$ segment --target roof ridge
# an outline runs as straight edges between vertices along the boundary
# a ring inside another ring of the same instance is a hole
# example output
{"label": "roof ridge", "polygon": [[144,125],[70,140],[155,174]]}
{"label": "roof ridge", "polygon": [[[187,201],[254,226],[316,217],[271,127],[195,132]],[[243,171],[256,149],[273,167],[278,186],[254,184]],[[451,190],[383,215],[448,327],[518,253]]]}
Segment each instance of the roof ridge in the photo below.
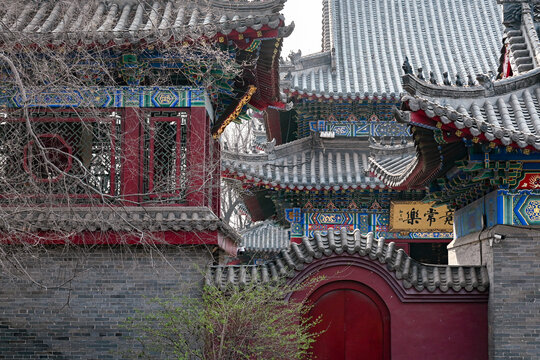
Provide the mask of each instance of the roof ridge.
{"label": "roof ridge", "polygon": [[410,94],[414,95],[419,94],[434,97],[463,98],[484,98],[502,95],[532,86],[540,82],[540,68],[536,68],[525,73],[503,79],[491,80],[488,75],[480,74],[476,76],[482,83],[481,85],[467,86],[459,86],[452,84],[448,85],[442,84],[435,84],[428,81],[411,73],[406,74],[402,76],[402,82],[405,90]]}
{"label": "roof ridge", "polygon": [[413,288],[419,291],[425,290],[432,292],[438,290],[445,292],[451,289],[456,292],[464,289],[468,292],[475,290],[482,292],[486,291],[490,285],[486,268],[482,266],[466,266],[432,265],[420,263],[408,256],[403,249],[397,249],[394,242],[386,243],[384,238],[375,239],[372,232],[362,236],[359,230],[349,232],[343,227],[341,230],[331,229],[325,234],[317,230],[312,238],[304,237],[301,244],[292,243],[290,250],[283,250],[273,260],[261,265],[211,266],[207,272],[206,285],[215,285],[222,288],[229,286],[244,286],[251,283],[262,283],[277,282],[281,279],[293,277],[316,259],[344,254],[360,256],[386,265],[387,269],[395,275],[405,289]]}
{"label": "roof ridge", "polygon": [[17,208],[6,208],[6,212],[12,211],[9,224],[0,223],[0,229],[5,229],[10,227],[23,228],[27,231],[75,231],[79,232],[86,231],[130,231],[134,228],[155,231],[189,231],[218,230],[237,244],[241,239],[239,233],[221,219],[209,207],[171,207],[161,206],[153,207],[149,206],[139,207],[104,207],[31,208],[27,209]]}

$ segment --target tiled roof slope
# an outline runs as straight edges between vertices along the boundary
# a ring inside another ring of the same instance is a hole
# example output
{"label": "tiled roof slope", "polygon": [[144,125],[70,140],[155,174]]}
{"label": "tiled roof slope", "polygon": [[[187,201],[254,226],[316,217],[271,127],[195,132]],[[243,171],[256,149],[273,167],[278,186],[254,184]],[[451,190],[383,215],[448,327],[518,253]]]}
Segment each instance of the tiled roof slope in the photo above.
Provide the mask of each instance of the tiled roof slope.
{"label": "tiled roof slope", "polygon": [[301,244],[291,243],[291,249],[283,251],[271,261],[263,265],[250,266],[246,265],[236,266],[212,266],[207,274],[206,283],[224,287],[231,285],[241,286],[252,283],[264,283],[276,281],[283,278],[291,278],[315,260],[336,255],[349,255],[358,256],[387,265],[387,269],[394,274],[406,289],[413,288],[418,291],[426,290],[432,292],[439,290],[445,292],[452,290],[457,292],[463,289],[468,292],[475,290],[482,292],[488,290],[489,282],[486,267],[462,266],[428,265],[420,263],[412,259],[401,249],[396,249],[394,242],[386,243],[383,238],[375,239],[372,233],[361,235],[358,230],[350,233],[343,229],[339,231],[331,230],[327,233],[315,232],[314,238],[304,238]]}
{"label": "tiled roof slope", "polygon": [[533,0],[520,2],[516,2],[507,0],[498,0],[504,3],[504,18],[505,32],[511,53],[511,63],[514,74],[520,74],[536,68],[540,66],[540,43],[539,39],[540,21],[540,2]]}
{"label": "tiled roof slope", "polygon": [[9,6],[0,9],[1,26],[0,31],[4,37],[16,36],[20,40],[21,34],[31,42],[34,37],[48,38],[52,41],[69,42],[76,43],[80,41],[106,43],[113,41],[120,43],[157,39],[169,40],[172,36],[178,41],[187,38],[212,37],[218,33],[227,35],[233,31],[242,33],[249,29],[257,31],[266,26],[274,30],[283,25],[283,16],[278,13],[283,7],[285,0],[257,0],[249,1],[204,0],[192,1],[170,0],[150,0],[146,1],[128,0],[117,0],[105,1],[93,0],[85,1],[81,0],[63,1],[56,0],[44,1],[19,0],[11,2]]}
{"label": "tiled roof slope", "polygon": [[[324,36],[325,50],[333,52],[325,64],[298,61],[283,87],[292,92],[330,97],[347,97],[357,98],[372,97],[375,93],[383,97],[398,97],[402,90],[400,79],[402,65],[407,55],[411,64],[422,64],[424,74],[428,79],[430,71],[442,82],[444,72],[448,72],[453,79],[459,73],[464,80],[470,74],[484,73],[497,68],[502,36],[501,9],[495,0],[477,0],[473,1],[453,0],[329,0],[324,8],[328,13],[323,14],[324,24],[329,33]],[[326,48],[330,40],[333,50]]]}
{"label": "tiled roof slope", "polygon": [[271,221],[265,221],[259,223],[248,229],[241,232],[241,236],[242,238],[241,243],[247,252],[275,253],[285,249],[289,249],[290,241],[289,230],[282,227]]}
{"label": "tiled roof slope", "polygon": [[[540,44],[537,33],[540,29],[540,1],[536,0],[526,1],[498,0],[504,4],[504,21],[513,59],[514,77],[494,81],[491,75],[479,75],[477,79],[481,85],[461,86],[434,84],[409,74],[402,76],[403,88],[411,95],[405,95],[402,99],[407,112],[397,111],[397,118],[414,126],[436,130],[435,125],[443,130],[460,132],[464,136],[480,142],[494,142],[500,145],[517,147],[536,151],[540,150],[540,67],[538,67],[537,54],[540,54]],[[397,187],[404,183],[409,183],[414,174],[421,174],[421,168],[426,166],[422,161],[422,155],[430,155],[425,152],[427,144],[425,140],[418,148],[420,154],[414,167],[395,176],[391,176],[392,166],[379,166],[371,170],[379,176],[388,186]],[[423,115],[435,121],[430,125],[423,121]],[[420,114],[419,117],[410,115],[413,113]],[[536,1],[535,8],[530,6]],[[523,43],[517,47],[518,42]]]}
{"label": "tiled roof slope", "polygon": [[371,155],[369,158],[369,171],[387,185],[391,187],[395,187],[401,185],[401,180],[417,166],[419,160],[416,153],[414,142],[410,141],[405,141],[400,144],[394,144],[393,141],[389,144],[377,143],[371,145]]}
{"label": "tiled roof slope", "polygon": [[226,151],[222,151],[222,165],[223,175],[227,177],[234,177],[261,184],[279,188],[286,188],[302,190],[325,190],[344,188],[361,189],[385,187],[380,181],[366,173],[368,167],[369,145],[367,141],[356,138],[345,138],[323,139],[315,134],[309,137],[275,147],[275,149],[266,154],[240,154]]}
{"label": "tiled roof slope", "polygon": [[382,181],[387,185],[391,187],[396,187],[400,186],[416,167],[418,164],[419,160],[416,154],[405,154],[400,156],[381,158],[379,159],[371,157],[369,158],[370,162],[369,169],[373,173]]}

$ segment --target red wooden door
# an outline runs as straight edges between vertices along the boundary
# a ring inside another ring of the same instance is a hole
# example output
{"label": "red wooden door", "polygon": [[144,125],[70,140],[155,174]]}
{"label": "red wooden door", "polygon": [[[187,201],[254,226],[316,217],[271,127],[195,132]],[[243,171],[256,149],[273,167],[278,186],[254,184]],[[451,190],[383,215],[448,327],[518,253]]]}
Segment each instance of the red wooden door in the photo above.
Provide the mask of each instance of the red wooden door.
{"label": "red wooden door", "polygon": [[322,321],[313,331],[325,331],[317,340],[313,347],[314,358],[321,360],[343,359],[348,360],[384,360],[389,359],[389,316],[386,307],[380,298],[369,289],[357,283],[344,281],[326,285],[317,290],[310,298],[313,307],[310,312],[311,316],[315,318],[322,315]]}

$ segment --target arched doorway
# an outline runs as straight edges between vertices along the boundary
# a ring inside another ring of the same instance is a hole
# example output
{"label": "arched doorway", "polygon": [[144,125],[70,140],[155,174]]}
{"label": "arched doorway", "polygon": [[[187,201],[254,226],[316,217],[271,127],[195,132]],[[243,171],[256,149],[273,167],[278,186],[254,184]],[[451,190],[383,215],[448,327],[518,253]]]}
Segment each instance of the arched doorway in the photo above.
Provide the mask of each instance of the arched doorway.
{"label": "arched doorway", "polygon": [[390,318],[388,309],[380,297],[370,288],[362,284],[352,281],[336,281],[322,286],[309,296],[309,302],[314,307],[310,310],[309,315],[316,318],[322,315],[322,322],[315,327],[313,331],[324,331],[313,346],[313,353],[315,358],[321,360],[385,360],[390,359]]}

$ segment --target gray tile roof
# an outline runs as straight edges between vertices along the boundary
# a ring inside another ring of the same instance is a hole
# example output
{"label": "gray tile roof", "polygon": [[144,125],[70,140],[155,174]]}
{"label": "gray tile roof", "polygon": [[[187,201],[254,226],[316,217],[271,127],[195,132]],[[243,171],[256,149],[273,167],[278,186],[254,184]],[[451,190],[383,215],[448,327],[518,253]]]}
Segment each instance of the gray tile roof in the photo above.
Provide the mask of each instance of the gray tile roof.
{"label": "gray tile roof", "polygon": [[389,187],[396,187],[402,184],[402,179],[406,178],[408,174],[414,170],[418,163],[418,159],[414,142],[407,139],[402,139],[401,143],[395,143],[395,139],[391,138],[389,143],[385,138],[378,141],[373,140],[373,142],[370,146],[371,150],[371,154],[368,159],[369,163],[369,171],[373,174]]}
{"label": "gray tile roof", "polygon": [[419,160],[416,154],[403,154],[405,155],[377,159],[373,157],[368,158],[370,162],[369,167],[370,172],[374,173],[380,180],[390,187],[397,187],[401,185],[415,169],[418,164]]}
{"label": "gray tile roof", "polygon": [[290,235],[289,237],[290,230],[286,229],[272,221],[265,221],[257,224],[252,227],[241,232],[241,236],[242,238],[241,243],[247,252],[261,253],[275,253],[284,249],[288,250],[290,246]]}
{"label": "gray tile roof", "polygon": [[[540,43],[539,39],[540,19],[540,3],[535,6],[525,2],[521,3],[505,4],[504,18],[505,28],[505,32],[511,53],[511,62],[514,74],[520,74],[536,68],[540,66]],[[504,2],[511,3],[505,0]]]}
{"label": "gray tile roof", "polygon": [[248,2],[217,0],[186,1],[174,0],[150,0],[146,1],[128,0],[94,1],[73,0],[68,2],[59,0],[45,1],[17,0],[10,3],[4,8],[0,9],[1,28],[0,33],[7,38],[14,36],[18,39],[25,38],[30,42],[34,41],[34,37],[48,38],[52,41],[77,43],[78,41],[107,43],[112,40],[119,43],[140,41],[143,37],[147,40],[160,39],[169,40],[172,36],[178,41],[186,37],[197,38],[203,36],[212,37],[218,32],[228,36],[233,30],[242,33],[249,29],[258,30],[265,26],[275,29],[283,25],[283,16],[279,14],[285,0],[256,0]]}
{"label": "gray tile roof", "polygon": [[463,290],[470,292],[476,290],[482,292],[487,290],[489,286],[488,274],[485,267],[464,266],[427,265],[418,262],[409,257],[402,249],[396,249],[394,243],[385,243],[383,238],[375,239],[372,233],[361,235],[358,230],[350,233],[343,229],[339,231],[328,231],[328,233],[315,232],[314,238],[304,238],[301,244],[292,243],[290,250],[283,250],[274,259],[263,265],[217,266],[212,266],[207,273],[206,283],[224,287],[231,285],[240,286],[252,283],[259,283],[276,282],[284,278],[291,278],[311,263],[319,259],[336,255],[345,255],[364,258],[371,261],[386,265],[387,269],[400,281],[405,289],[413,288],[417,291],[424,291],[433,292],[438,291],[447,292],[451,290],[457,292]]}
{"label": "gray tile roof", "polygon": [[236,243],[240,243],[240,235],[220,219],[208,207],[91,207],[45,208],[33,207],[29,209],[21,208],[3,208],[3,213],[10,217],[0,219],[0,230],[9,231],[13,229],[23,229],[28,232],[49,231],[71,231],[79,233],[83,231],[99,232],[108,231],[130,231],[137,230],[154,232],[159,231],[177,231],[190,232],[216,230],[221,232]]}
{"label": "gray tile roof", "polygon": [[322,139],[316,134],[312,136],[282,145],[276,146],[274,150],[266,154],[239,154],[226,151],[222,151],[222,168],[224,176],[232,176],[274,187],[304,190],[326,190],[343,188],[362,189],[378,188],[385,187],[383,183],[366,173],[368,167],[369,145],[368,141],[355,138],[344,138]]}
{"label": "gray tile roof", "polygon": [[[324,56],[313,61],[298,61],[284,87],[302,94],[323,95],[327,97],[349,96],[353,98],[371,97],[375,94],[398,97],[402,90],[400,79],[402,72],[401,66],[407,56],[412,64],[421,64],[426,78],[431,70],[441,82],[442,74],[447,71],[452,78],[459,73],[465,80],[468,74],[484,73],[497,69],[502,37],[501,10],[496,0],[477,0],[473,1],[453,0],[330,0],[330,5],[325,7],[329,13],[322,14],[330,19],[324,23],[329,32],[324,36],[325,41],[332,44],[331,56]],[[321,64],[323,58],[329,60]]]}
{"label": "gray tile roof", "polygon": [[404,85],[413,95],[403,96],[403,102],[413,111],[423,110],[429,118],[439,118],[443,124],[453,123],[457,129],[465,129],[473,136],[483,135],[489,141],[499,140],[502,144],[507,146],[513,144],[523,148],[530,146],[536,150],[540,150],[540,67],[524,74],[492,82],[488,80],[483,86],[463,87],[433,85],[408,75],[403,77]]}
{"label": "gray tile roof", "polygon": [[[515,76],[500,80],[494,80],[488,75],[482,75],[478,77],[480,85],[460,86],[434,84],[412,75],[403,75],[402,80],[404,89],[412,95],[405,95],[402,99],[406,108],[413,112],[423,112],[428,117],[462,131],[468,136],[478,137],[481,142],[494,141],[506,146],[514,146],[536,150],[540,150],[540,50],[538,35],[540,28],[540,2],[535,8],[534,13],[529,3],[519,1],[499,0],[505,3],[504,22],[512,56],[512,63]],[[384,183],[391,187],[398,187],[424,172],[419,169],[427,167],[419,156],[400,171],[389,161],[375,161],[371,159],[370,168]],[[428,125],[416,123],[408,112],[397,111],[397,116],[400,120],[424,128]],[[421,145],[426,148],[425,139]]]}

